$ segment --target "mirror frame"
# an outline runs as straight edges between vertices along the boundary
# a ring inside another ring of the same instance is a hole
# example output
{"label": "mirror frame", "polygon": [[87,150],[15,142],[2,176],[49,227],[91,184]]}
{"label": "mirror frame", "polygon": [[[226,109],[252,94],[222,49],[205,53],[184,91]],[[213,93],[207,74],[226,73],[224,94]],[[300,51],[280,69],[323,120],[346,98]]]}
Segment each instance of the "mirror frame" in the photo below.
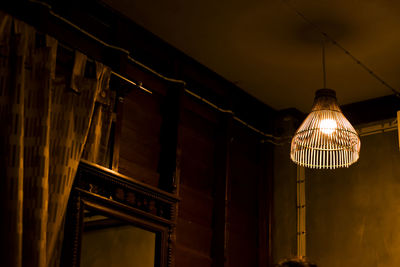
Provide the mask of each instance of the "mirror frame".
{"label": "mirror frame", "polygon": [[155,263],[155,267],[173,267],[175,262],[174,255],[175,240],[176,214],[177,204],[179,200],[177,196],[151,186],[98,165],[87,162],[82,160],[79,166],[73,187],[70,195],[67,212],[64,231],[64,239],[60,266],[65,267],[80,267],[81,246],[84,223],[84,209],[93,210],[111,218],[120,220],[128,223],[140,228],[156,233]]}

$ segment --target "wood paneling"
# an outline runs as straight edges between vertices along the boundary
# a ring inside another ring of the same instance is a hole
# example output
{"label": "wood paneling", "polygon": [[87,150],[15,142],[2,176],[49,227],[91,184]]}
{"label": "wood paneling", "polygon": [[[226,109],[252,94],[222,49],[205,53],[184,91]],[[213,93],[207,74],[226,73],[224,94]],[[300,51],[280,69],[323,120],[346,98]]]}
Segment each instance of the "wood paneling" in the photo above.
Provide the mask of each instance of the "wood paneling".
{"label": "wood paneling", "polygon": [[124,99],[123,106],[123,117],[120,142],[119,172],[154,186],[158,186],[159,175],[157,169],[159,161],[159,156],[161,147],[159,142],[162,119],[162,115],[160,111],[161,99],[157,96],[148,94],[137,89],[130,92]]}
{"label": "wood paneling", "polygon": [[176,267],[210,267],[212,263],[212,259],[208,256],[202,255],[204,254],[199,253],[195,250],[189,249],[186,247],[178,244],[176,247]]}
{"label": "wood paneling", "polygon": [[[78,49],[93,59],[108,65],[113,70],[153,91],[151,95],[129,85],[130,93],[126,95],[118,90],[126,92],[128,88],[116,88],[120,96],[125,97],[122,109],[122,120],[115,132],[119,134],[119,162],[113,162],[113,166],[118,166],[120,172],[143,182],[180,195],[178,214],[176,244],[176,267],[219,266],[267,266],[270,237],[268,230],[271,220],[269,213],[271,198],[263,196],[267,194],[272,195],[270,184],[272,174],[265,169],[271,166],[262,160],[273,161],[269,156],[260,156],[260,146],[264,153],[273,149],[260,143],[260,138],[247,128],[240,126],[231,127],[234,121],[231,114],[221,112],[187,94],[181,95],[184,88],[174,85],[128,58],[128,54],[103,45],[50,14],[48,7],[28,1],[2,1],[0,7],[34,26],[40,31],[49,34],[68,46]],[[229,109],[243,120],[265,132],[272,133],[271,125],[275,111],[251,97],[236,86],[172,47],[144,29],[103,5],[101,1],[90,0],[86,1],[47,0],[52,6],[52,10],[108,43],[119,46],[129,51],[131,57],[167,76],[184,80],[188,89],[224,109]],[[258,205],[267,201],[268,205]]]}
{"label": "wood paneling", "polygon": [[233,140],[231,144],[230,167],[230,171],[231,197],[229,213],[229,221],[230,225],[229,232],[229,247],[228,254],[229,266],[233,267],[246,266],[258,266],[258,243],[259,233],[258,222],[259,218],[258,201],[258,196],[259,166],[260,162],[259,158],[260,140],[249,133],[242,126],[234,125],[233,130]]}
{"label": "wood paneling", "polygon": [[181,184],[185,185],[196,190],[204,193],[210,195],[213,189],[213,185],[215,165],[214,163],[215,157],[216,128],[215,124],[198,115],[189,111],[185,110],[182,115],[181,134],[181,147],[182,151],[181,174]]}
{"label": "wood paneling", "polygon": [[210,226],[204,226],[197,223],[193,221],[186,220],[179,217],[177,227],[177,244],[188,248],[197,251],[197,253],[204,254],[202,255],[210,257],[211,242],[210,242],[212,235],[212,230]]}
{"label": "wood paneling", "polygon": [[180,192],[180,198],[185,201],[181,201],[179,208],[179,217],[186,220],[196,223],[203,226],[208,227],[211,225],[212,221],[213,199],[211,195],[205,194],[191,187],[188,187],[184,185],[181,185]]}
{"label": "wood paneling", "polygon": [[205,107],[184,97],[184,108],[181,115],[180,136],[181,154],[181,167],[180,210],[178,215],[177,236],[177,267],[196,266],[211,266],[211,251],[213,231],[212,225],[213,221],[213,191],[215,175],[215,165],[216,129],[215,119],[216,114],[211,112]]}

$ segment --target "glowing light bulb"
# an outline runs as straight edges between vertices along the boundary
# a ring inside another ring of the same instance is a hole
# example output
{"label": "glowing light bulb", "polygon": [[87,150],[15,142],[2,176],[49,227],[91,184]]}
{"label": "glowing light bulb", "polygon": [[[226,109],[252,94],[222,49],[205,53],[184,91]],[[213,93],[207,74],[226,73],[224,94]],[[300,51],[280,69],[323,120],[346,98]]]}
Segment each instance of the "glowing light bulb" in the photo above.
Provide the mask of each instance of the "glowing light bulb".
{"label": "glowing light bulb", "polygon": [[323,132],[325,134],[331,134],[336,130],[337,126],[337,124],[335,120],[331,119],[325,119],[321,121],[319,127],[322,133]]}

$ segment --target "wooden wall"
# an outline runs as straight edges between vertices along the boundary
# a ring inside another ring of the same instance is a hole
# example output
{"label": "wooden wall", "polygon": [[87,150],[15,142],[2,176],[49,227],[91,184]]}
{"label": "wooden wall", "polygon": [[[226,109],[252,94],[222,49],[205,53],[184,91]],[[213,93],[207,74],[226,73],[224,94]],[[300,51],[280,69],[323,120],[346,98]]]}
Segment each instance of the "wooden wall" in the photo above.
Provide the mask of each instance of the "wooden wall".
{"label": "wooden wall", "polygon": [[[154,94],[148,94],[127,84],[119,84],[115,88],[124,101],[118,121],[121,127],[116,130],[119,145],[117,166],[120,172],[143,182],[177,194],[180,199],[176,232],[175,267],[198,266],[271,266],[273,245],[277,259],[295,253],[295,239],[290,239],[290,233],[295,230],[293,195],[295,187],[290,187],[294,165],[288,159],[288,146],[278,148],[272,156],[273,146],[262,142],[264,138],[237,122],[229,114],[218,111],[183,92],[183,88],[159,78],[129,60],[126,54],[101,44],[51,15],[51,11],[61,15],[100,39],[129,51],[132,57],[166,76],[185,81],[187,88],[222,108],[232,110],[238,117],[266,133],[279,132],[272,124],[277,115],[275,111],[248,95],[239,88],[169,45],[144,29],[95,0],[77,1],[45,0],[52,8],[22,0],[0,1],[1,9],[34,26],[40,31],[50,34],[62,43],[72,48],[80,50],[91,58],[109,66],[115,71],[134,81],[140,82]],[[344,114],[354,123],[389,118],[400,106],[398,98],[390,96],[343,107]],[[272,214],[276,214],[274,231],[275,241],[271,242]],[[272,190],[272,177],[277,182]],[[318,242],[313,249],[317,256]],[[276,173],[272,173],[274,160]],[[274,198],[275,212],[271,207]]]}
{"label": "wooden wall", "polygon": [[181,201],[179,207],[177,230],[177,237],[176,258],[177,266],[212,266],[212,261],[211,252],[213,228],[213,197],[215,174],[215,159],[217,146],[216,142],[217,130],[217,115],[215,111],[207,109],[189,98],[185,97],[181,116],[180,133],[181,159],[181,179],[179,194]]}
{"label": "wooden wall", "polygon": [[120,141],[119,166],[117,171],[128,176],[134,177],[143,182],[154,186],[158,186],[159,174],[157,170],[159,161],[159,157],[161,148],[159,140],[162,120],[162,116],[160,108],[161,102],[160,97],[154,96],[144,91],[138,90],[133,90],[124,98],[122,108],[122,123]]}
{"label": "wooden wall", "polygon": [[[225,115],[187,95],[183,95],[178,127],[179,175],[180,184],[177,191],[180,199],[176,233],[176,247],[175,254],[176,266],[225,266],[268,266],[268,206],[259,206],[259,200],[268,201],[267,190],[267,159],[265,155],[271,149],[261,143],[262,138]],[[124,102],[121,141],[119,172],[154,186],[158,186],[160,174],[157,168],[161,149],[159,140],[162,117],[160,110],[161,103],[157,96],[148,94],[135,89],[125,97]]]}
{"label": "wooden wall", "polygon": [[233,119],[232,114],[219,111],[183,91],[187,88],[224,109],[229,109],[243,120],[265,132],[270,132],[275,113],[272,109],[247,94],[240,89],[138,26],[115,13],[96,1],[46,1],[53,6],[53,10],[105,41],[132,51],[132,57],[166,75],[184,80],[187,85],[166,81],[127,59],[127,55],[102,45],[51,15],[48,8],[25,1],[15,1],[0,4],[1,8],[56,38],[65,45],[78,49],[93,59],[98,60],[109,66],[115,71],[139,83],[154,93],[149,94],[126,83],[120,82],[111,84],[120,97],[116,134],[118,171],[140,181],[178,195],[180,199],[176,227],[174,262],[176,267],[219,266],[270,266],[270,239],[272,180],[272,146],[262,143],[263,137]]}
{"label": "wooden wall", "polygon": [[258,223],[258,185],[260,160],[259,151],[261,144],[255,139],[244,129],[235,125],[232,130],[230,165],[230,208],[228,212],[230,225],[229,234],[229,250],[228,254],[229,266],[258,266],[258,238],[259,234]]}

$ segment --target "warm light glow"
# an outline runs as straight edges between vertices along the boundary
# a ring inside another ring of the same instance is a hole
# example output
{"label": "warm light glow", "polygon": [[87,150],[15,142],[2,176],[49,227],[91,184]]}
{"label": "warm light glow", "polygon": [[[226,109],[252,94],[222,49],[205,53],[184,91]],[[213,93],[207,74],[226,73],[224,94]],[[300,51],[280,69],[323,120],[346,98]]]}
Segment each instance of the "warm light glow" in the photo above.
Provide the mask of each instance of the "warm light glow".
{"label": "warm light glow", "polygon": [[331,134],[336,130],[337,126],[337,124],[335,120],[331,119],[323,119],[320,123],[319,127],[321,131],[325,134]]}
{"label": "warm light glow", "polygon": [[341,111],[337,103],[335,92],[330,89],[324,88],[317,91],[315,97],[313,106],[310,113],[297,130],[292,139],[291,146],[291,157],[292,161],[301,166],[320,169],[332,169],[344,167],[348,167],[357,161],[359,157],[361,143],[357,132]]}

